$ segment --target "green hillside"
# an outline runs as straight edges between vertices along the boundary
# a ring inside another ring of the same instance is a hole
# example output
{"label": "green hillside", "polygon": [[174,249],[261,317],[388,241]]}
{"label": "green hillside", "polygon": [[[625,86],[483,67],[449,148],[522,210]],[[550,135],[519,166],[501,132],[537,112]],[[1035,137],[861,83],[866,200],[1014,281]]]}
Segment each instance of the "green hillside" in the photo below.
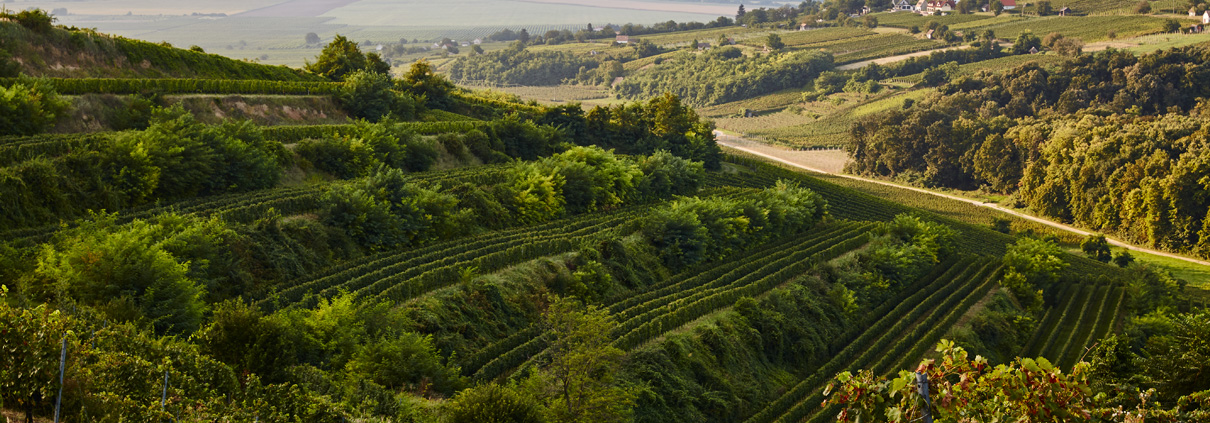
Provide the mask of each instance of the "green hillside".
{"label": "green hillside", "polygon": [[16,72],[37,77],[98,78],[187,78],[210,79],[255,79],[279,81],[318,81],[317,77],[283,66],[271,66],[235,60],[215,54],[174,48],[170,45],[112,36],[85,29],[56,27],[24,26],[16,18],[0,19],[0,65],[16,62],[15,72],[2,76],[15,76]]}
{"label": "green hillside", "polygon": [[[11,53],[0,90],[0,352],[0,412],[14,420],[336,422],[813,422],[879,419],[916,395],[916,370],[939,386],[966,381],[964,387],[934,390],[937,421],[957,421],[963,407],[1003,404],[997,413],[1028,422],[1030,406],[1060,416],[1043,421],[1114,421],[1196,421],[1205,413],[1207,312],[1187,281],[1094,237],[1062,232],[1040,222],[881,181],[963,190],[1102,229],[1157,248],[1203,254],[1205,147],[1203,69],[1210,55],[1197,46],[1142,56],[1123,51],[1079,55],[1051,36],[1043,56],[1003,47],[987,35],[965,38],[933,24],[941,41],[881,27],[806,3],[746,12],[766,15],[699,29],[650,29],[633,47],[574,42],[524,43],[439,64],[420,62],[394,70],[340,37],[306,70],[273,67],[71,29],[0,21],[0,47]],[[848,146],[858,178],[816,174],[719,144],[715,125],[788,146]],[[585,97],[591,103],[534,100],[455,86],[454,82],[540,80],[531,93]],[[996,25],[996,33],[1076,26],[1049,18],[964,18],[948,25]],[[1114,27],[1153,33],[1154,17],[1091,16],[1101,28],[1071,35],[1097,37]],[[677,44],[732,35],[737,45],[700,51]],[[805,19],[828,28],[788,32],[777,25]],[[865,62],[921,51],[929,52],[876,65]],[[989,388],[1006,376],[1016,385]]]}

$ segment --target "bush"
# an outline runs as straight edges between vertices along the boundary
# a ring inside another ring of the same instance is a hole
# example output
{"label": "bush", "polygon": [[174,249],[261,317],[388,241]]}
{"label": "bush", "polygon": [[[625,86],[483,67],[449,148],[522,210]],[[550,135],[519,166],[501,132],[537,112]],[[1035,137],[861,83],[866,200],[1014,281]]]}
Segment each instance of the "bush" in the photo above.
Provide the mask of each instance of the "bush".
{"label": "bush", "polygon": [[248,122],[229,122],[216,126],[203,125],[178,105],[171,108],[157,110],[152,113],[151,124],[146,131],[123,133],[115,137],[112,143],[103,154],[111,182],[134,205],[153,199],[171,199],[267,188],[277,185],[282,165],[288,162],[288,153],[280,143],[267,141],[258,127]]}
{"label": "bush", "polygon": [[337,98],[342,107],[354,117],[376,122],[391,115],[396,119],[409,120],[414,119],[420,106],[419,102],[409,95],[397,93],[392,90],[394,86],[389,76],[381,73],[361,70],[349,74]]}
{"label": "bush", "polygon": [[1121,268],[1125,268],[1130,266],[1136,259],[1127,251],[1123,251],[1113,256],[1113,263]]}
{"label": "bush", "polygon": [[670,268],[677,269],[724,256],[751,243],[764,239],[800,232],[815,225],[827,215],[827,204],[817,193],[780,181],[775,187],[766,189],[749,198],[730,199],[716,198],[702,199],[694,197],[679,200],[657,210],[644,223],[641,231],[648,241],[660,251],[661,257]]}
{"label": "bush", "polygon": [[1006,268],[1002,282],[1026,308],[1035,309],[1042,307],[1042,291],[1058,280],[1060,272],[1068,266],[1062,259],[1063,251],[1058,245],[1051,241],[1028,238],[1022,238],[1008,248],[1008,252],[1003,256],[1003,262]]}
{"label": "bush", "polygon": [[849,79],[846,75],[838,72],[828,71],[824,71],[814,80],[815,91],[824,94],[831,94],[843,91]]}
{"label": "bush", "polygon": [[60,98],[48,82],[42,81],[26,81],[17,83],[9,87],[0,86],[0,135],[34,135],[45,131],[54,125],[59,115],[67,109],[68,103]]}
{"label": "bush", "polygon": [[19,12],[15,15],[9,15],[19,24],[33,31],[43,33],[47,32],[52,28],[53,24],[57,19],[49,14],[45,11],[40,9],[30,9]]}
{"label": "bush", "polygon": [[664,150],[659,150],[650,155],[639,160],[639,167],[644,175],[638,186],[638,190],[645,199],[661,199],[668,198],[674,195],[690,195],[697,192],[703,182],[705,175],[703,163],[680,158]]}
{"label": "bush", "polygon": [[1089,235],[1081,244],[1081,248],[1088,257],[1095,260],[1107,263],[1112,259],[1112,254],[1109,243],[1104,235]]}
{"label": "bush", "polygon": [[643,177],[643,173],[635,163],[621,158],[606,150],[594,147],[576,147],[543,160],[537,164],[541,172],[558,176],[563,182],[561,190],[565,201],[566,211],[573,214],[612,208],[636,197],[636,187]]}
{"label": "bush", "polygon": [[380,169],[377,173],[359,184],[335,186],[323,196],[324,207],[319,214],[324,224],[344,230],[359,245],[375,250],[417,245],[438,238],[446,238],[468,231],[472,226],[470,210],[459,209],[457,199],[453,196],[422,188],[409,181],[399,169]]}
{"label": "bush", "polygon": [[506,387],[491,383],[486,385],[465,389],[446,404],[446,421],[451,423],[470,422],[519,423],[539,423],[547,421],[543,415],[542,408],[538,401],[520,390],[512,387]]}
{"label": "bush", "polygon": [[346,366],[349,375],[363,377],[394,391],[405,390],[418,392],[429,388],[447,395],[460,387],[461,383],[457,368],[443,365],[440,357],[432,344],[431,336],[412,333],[404,333],[397,337],[392,337],[370,342],[358,349]]}
{"label": "bush", "polygon": [[309,139],[298,143],[295,148],[295,153],[317,169],[342,179],[348,179],[366,175],[373,169],[377,168],[379,163],[374,156],[374,150],[358,138],[348,138],[342,139],[326,138],[317,140]]}
{"label": "bush", "polygon": [[112,215],[99,215],[83,225],[62,235],[53,247],[44,248],[38,258],[38,267],[28,293],[43,300],[72,298],[84,304],[96,306],[110,318],[121,321],[145,320],[160,333],[188,333],[198,328],[207,307],[203,300],[204,289],[190,277],[190,262],[176,258],[163,244],[174,234],[161,232],[157,226],[139,220],[125,228],[116,226]]}

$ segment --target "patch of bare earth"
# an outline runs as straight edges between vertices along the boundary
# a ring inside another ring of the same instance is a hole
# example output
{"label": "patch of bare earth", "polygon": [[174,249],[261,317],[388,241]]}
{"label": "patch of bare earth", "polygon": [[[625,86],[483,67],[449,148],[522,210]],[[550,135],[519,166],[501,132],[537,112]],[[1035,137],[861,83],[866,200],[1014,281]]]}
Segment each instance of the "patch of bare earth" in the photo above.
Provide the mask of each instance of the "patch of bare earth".
{"label": "patch of bare earth", "polygon": [[793,150],[788,148],[761,143],[724,135],[718,135],[719,143],[724,146],[734,145],[766,154],[773,155],[803,166],[828,173],[841,173],[850,159],[848,153],[844,150],[839,149],[817,150]]}

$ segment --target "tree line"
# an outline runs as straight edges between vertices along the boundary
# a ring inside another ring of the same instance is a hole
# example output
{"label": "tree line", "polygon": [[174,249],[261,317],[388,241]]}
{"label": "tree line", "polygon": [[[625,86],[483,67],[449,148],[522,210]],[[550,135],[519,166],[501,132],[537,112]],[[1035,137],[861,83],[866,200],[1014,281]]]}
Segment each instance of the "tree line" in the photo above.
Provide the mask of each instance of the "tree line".
{"label": "tree line", "polygon": [[662,63],[647,71],[627,78],[615,87],[615,92],[623,98],[648,98],[664,93],[671,93],[694,105],[714,105],[761,95],[789,88],[801,88],[813,80],[821,73],[833,69],[833,59],[831,54],[823,51],[803,51],[747,57],[736,47],[722,47],[703,54],[683,53]]}
{"label": "tree line", "polygon": [[856,142],[849,148],[854,158],[850,172],[896,178],[936,187],[976,189],[1012,194],[1016,202],[1041,214],[1121,237],[1145,245],[1206,256],[1210,253],[1210,231],[1207,227],[1205,194],[1196,181],[1208,172],[1201,165],[1207,131],[1197,117],[1206,113],[1205,99],[1210,92],[1207,62],[1210,55],[1205,49],[1195,47],[1174,49],[1137,57],[1122,50],[1083,55],[1053,70],[1030,64],[1002,73],[957,78],[939,88],[939,92],[906,109],[894,110],[860,120],[850,130]]}

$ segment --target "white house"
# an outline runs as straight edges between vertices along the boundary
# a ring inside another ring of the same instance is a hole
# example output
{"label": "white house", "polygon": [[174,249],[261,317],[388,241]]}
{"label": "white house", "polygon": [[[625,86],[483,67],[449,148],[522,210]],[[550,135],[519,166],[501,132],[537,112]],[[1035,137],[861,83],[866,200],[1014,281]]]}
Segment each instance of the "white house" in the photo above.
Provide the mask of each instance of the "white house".
{"label": "white house", "polygon": [[922,0],[918,5],[920,14],[930,14],[955,11],[956,7],[956,3],[952,0]]}
{"label": "white house", "polygon": [[1005,10],[1009,10],[1016,9],[1017,7],[1017,2],[1014,0],[1001,0],[1001,4],[1002,4]]}
{"label": "white house", "polygon": [[480,45],[482,44],[482,40],[478,38],[477,38],[473,40],[473,43],[476,45]]}
{"label": "white house", "polygon": [[1202,20],[1203,24],[1210,24],[1210,10],[1203,12]]}
{"label": "white house", "polygon": [[895,12],[902,11],[914,11],[915,9],[913,5],[907,0],[897,0],[892,7],[891,11]]}
{"label": "white house", "polygon": [[630,42],[630,37],[625,35],[617,35],[615,41],[616,43],[621,44],[629,44]]}

